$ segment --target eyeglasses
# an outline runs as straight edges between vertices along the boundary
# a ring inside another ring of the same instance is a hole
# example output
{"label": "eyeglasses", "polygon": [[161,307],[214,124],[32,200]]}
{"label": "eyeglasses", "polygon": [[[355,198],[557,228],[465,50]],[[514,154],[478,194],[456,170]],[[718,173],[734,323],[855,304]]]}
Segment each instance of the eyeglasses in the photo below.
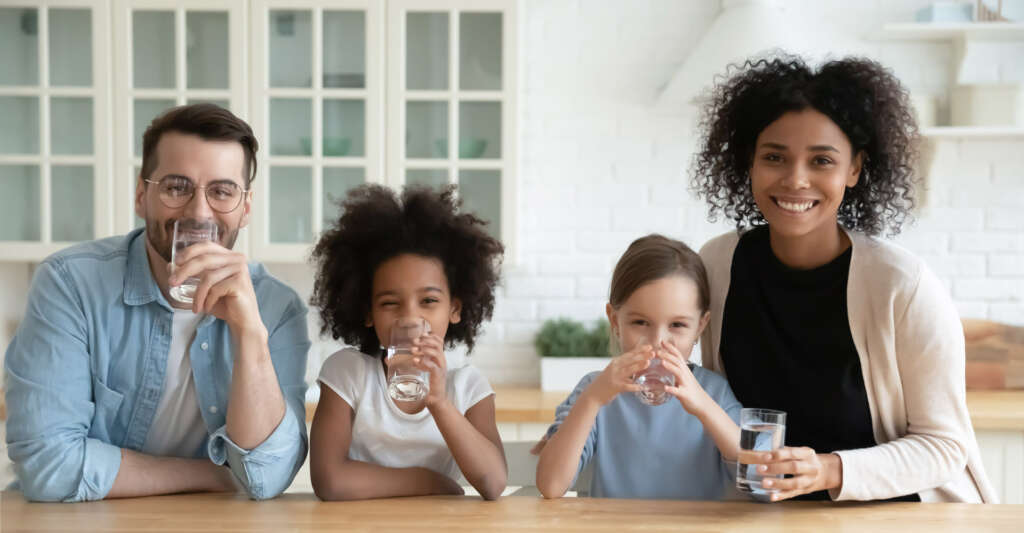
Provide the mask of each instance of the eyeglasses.
{"label": "eyeglasses", "polygon": [[184,207],[193,199],[196,189],[203,189],[208,203],[213,210],[220,213],[229,213],[237,209],[241,202],[243,195],[249,189],[243,189],[236,183],[229,181],[219,181],[203,186],[197,186],[188,178],[170,175],[158,180],[144,179],[145,182],[157,185],[160,200],[167,208],[176,209]]}

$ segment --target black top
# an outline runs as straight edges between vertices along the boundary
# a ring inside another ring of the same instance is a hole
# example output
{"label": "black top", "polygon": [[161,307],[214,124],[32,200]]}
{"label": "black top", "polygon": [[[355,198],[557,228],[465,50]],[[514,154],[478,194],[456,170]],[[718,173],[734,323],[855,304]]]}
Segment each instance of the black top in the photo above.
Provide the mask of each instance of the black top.
{"label": "black top", "polygon": [[[720,349],[723,366],[735,395],[744,407],[776,409],[787,412],[785,442],[787,446],[808,446],[821,453],[876,446],[860,362],[849,326],[846,295],[852,247],[826,265],[808,270],[793,269],[780,262],[771,249],[767,225],[742,234],[733,256],[730,285],[724,309]],[[797,499],[828,500],[827,490],[801,496]],[[921,501],[916,493],[895,500],[904,501]]]}

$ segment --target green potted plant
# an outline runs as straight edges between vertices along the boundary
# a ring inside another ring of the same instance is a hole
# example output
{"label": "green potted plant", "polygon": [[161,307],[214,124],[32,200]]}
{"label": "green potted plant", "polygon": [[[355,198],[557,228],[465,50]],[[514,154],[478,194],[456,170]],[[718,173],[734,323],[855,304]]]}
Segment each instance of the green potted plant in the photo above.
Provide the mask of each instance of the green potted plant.
{"label": "green potted plant", "polygon": [[602,319],[592,328],[588,328],[581,322],[565,318],[546,320],[534,338],[534,345],[541,358],[541,390],[572,390],[583,376],[595,370],[603,370],[609,361],[609,326],[607,321]]}

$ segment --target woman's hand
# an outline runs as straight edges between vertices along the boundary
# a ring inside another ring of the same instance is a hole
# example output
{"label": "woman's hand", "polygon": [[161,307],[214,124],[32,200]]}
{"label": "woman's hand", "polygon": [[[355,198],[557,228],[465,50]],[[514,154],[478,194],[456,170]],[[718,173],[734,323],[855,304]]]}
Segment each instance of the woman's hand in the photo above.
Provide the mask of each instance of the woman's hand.
{"label": "woman's hand", "polygon": [[634,392],[642,390],[642,386],[634,383],[633,376],[648,367],[654,355],[654,348],[649,345],[641,345],[613,359],[605,369],[587,388],[583,393],[594,399],[601,405],[606,405],[622,392]]}
{"label": "woman's hand", "polygon": [[676,397],[687,412],[698,417],[705,413],[709,405],[713,401],[696,379],[683,356],[676,346],[666,341],[661,341],[660,353],[663,366],[675,376],[676,386],[665,386],[666,392]]}
{"label": "woman's hand", "polygon": [[446,388],[447,375],[446,358],[443,349],[443,341],[435,335],[423,335],[413,341],[411,351],[414,356],[413,363],[420,369],[429,373],[429,390],[424,403],[428,408],[441,403],[447,401]]}
{"label": "woman's hand", "polygon": [[820,454],[810,447],[785,447],[769,452],[760,452],[740,451],[738,460],[742,464],[758,464],[757,473],[766,476],[788,474],[793,476],[785,479],[765,479],[761,482],[764,488],[779,491],[771,494],[771,501],[778,501],[813,492],[838,488],[842,486],[842,466],[840,457],[835,454]]}

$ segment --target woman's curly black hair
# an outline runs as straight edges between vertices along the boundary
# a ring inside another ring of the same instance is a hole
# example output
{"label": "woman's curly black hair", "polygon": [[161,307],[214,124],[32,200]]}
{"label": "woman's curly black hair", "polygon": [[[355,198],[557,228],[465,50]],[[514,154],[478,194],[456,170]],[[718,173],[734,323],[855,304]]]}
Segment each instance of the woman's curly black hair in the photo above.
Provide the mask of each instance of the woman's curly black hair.
{"label": "woman's curly black hair", "polygon": [[460,212],[461,202],[456,198],[454,184],[439,191],[425,186],[407,186],[400,196],[385,186],[369,184],[352,189],[340,204],[343,214],[322,236],[310,256],[317,269],[311,304],[319,308],[322,324],[321,333],[357,346],[366,354],[380,354],[380,343],[373,327],[364,326],[371,309],[371,293],[375,272],[382,263],[398,255],[408,253],[440,259],[453,297],[461,301],[461,320],[448,328],[444,341],[449,348],[462,341],[471,352],[482,323],[492,316],[503,250],[502,244],[485,231],[485,222],[472,213]]}
{"label": "woman's curly black hair", "polygon": [[715,86],[700,118],[702,145],[692,164],[692,189],[709,203],[709,219],[714,222],[720,214],[734,221],[739,229],[766,223],[753,198],[749,175],[757,137],[770,124],[787,112],[812,108],[829,117],[849,139],[854,153],[863,152],[864,160],[858,184],[846,191],[838,212],[838,220],[846,228],[876,236],[886,230],[889,235],[897,235],[912,210],[919,136],[906,91],[891,71],[871,59],[852,57],[830,61],[814,71],[799,57],[779,52],[765,57],[751,59],[740,65],[730,65],[726,79]]}

